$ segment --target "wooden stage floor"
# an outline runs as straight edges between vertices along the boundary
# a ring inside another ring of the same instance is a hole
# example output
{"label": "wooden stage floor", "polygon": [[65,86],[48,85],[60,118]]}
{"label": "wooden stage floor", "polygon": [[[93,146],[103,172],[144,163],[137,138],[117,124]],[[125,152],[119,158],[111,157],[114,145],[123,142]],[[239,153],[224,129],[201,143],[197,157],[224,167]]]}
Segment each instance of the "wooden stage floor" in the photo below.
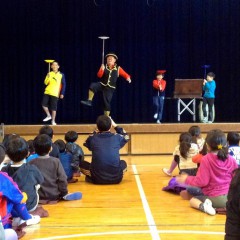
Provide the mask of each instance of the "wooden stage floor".
{"label": "wooden stage floor", "polygon": [[[160,156],[154,155],[148,156],[137,155],[139,156],[123,156],[122,158],[128,161],[128,171],[125,175],[122,183],[118,185],[94,185],[85,182],[83,176],[79,178],[79,182],[68,186],[70,191],[80,191],[84,194],[82,200],[67,202],[61,202],[55,205],[47,205],[43,206],[49,211],[50,217],[42,219],[40,224],[34,226],[30,226],[25,229],[27,233],[22,240],[73,239],[89,239],[93,240],[98,239],[139,239],[146,240],[150,239],[173,240],[218,240],[224,238],[224,233],[225,215],[219,215],[211,216],[196,210],[189,207],[188,201],[182,200],[180,196],[161,191],[163,187],[167,185],[169,178],[162,173],[161,168],[168,167],[171,161],[171,156]],[[91,160],[89,155],[86,160]]]}

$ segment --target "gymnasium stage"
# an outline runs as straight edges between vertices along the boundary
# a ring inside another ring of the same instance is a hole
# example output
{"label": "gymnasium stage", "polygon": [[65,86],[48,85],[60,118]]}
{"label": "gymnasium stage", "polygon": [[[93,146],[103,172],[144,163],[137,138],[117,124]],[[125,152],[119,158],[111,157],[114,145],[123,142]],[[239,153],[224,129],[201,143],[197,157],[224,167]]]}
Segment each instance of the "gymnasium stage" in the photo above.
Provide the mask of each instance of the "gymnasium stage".
{"label": "gymnasium stage", "polygon": [[[69,184],[69,192],[80,191],[84,194],[80,201],[63,201],[53,205],[44,205],[45,209],[49,211],[49,218],[41,218],[41,224],[25,228],[26,234],[23,240],[83,239],[99,240],[120,239],[134,240],[138,239],[143,240],[217,240],[224,239],[225,215],[210,216],[189,207],[189,202],[176,195],[161,191],[163,187],[167,185],[170,178],[162,172],[162,167],[168,167],[172,159],[171,153],[177,144],[179,133],[186,131],[193,125],[199,125],[202,130],[203,136],[211,129],[219,128],[225,132],[232,131],[240,131],[240,123],[217,123],[211,124],[189,123],[179,124],[119,124],[131,135],[131,141],[122,151],[122,158],[128,162],[128,170],[125,174],[122,182],[118,185],[93,185],[84,181],[84,176],[79,177],[77,183]],[[80,134],[78,142],[80,146],[94,129],[95,125],[58,125],[53,127],[54,131],[54,139],[63,138],[65,131],[74,130]],[[33,138],[38,132],[41,125],[4,125],[5,134],[12,133],[17,133],[29,140]],[[91,160],[90,153],[83,147],[87,162]],[[179,172],[175,170],[175,175]]]}

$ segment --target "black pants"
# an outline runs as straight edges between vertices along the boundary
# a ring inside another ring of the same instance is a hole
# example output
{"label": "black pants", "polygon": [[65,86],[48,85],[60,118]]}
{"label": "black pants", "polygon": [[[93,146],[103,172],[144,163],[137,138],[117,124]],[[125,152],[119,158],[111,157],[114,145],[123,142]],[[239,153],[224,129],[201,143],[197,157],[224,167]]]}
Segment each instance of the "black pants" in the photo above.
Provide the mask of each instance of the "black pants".
{"label": "black pants", "polygon": [[208,116],[208,121],[213,121],[213,110],[214,100],[216,99],[212,98],[203,98],[203,103],[202,107],[203,111],[203,116],[206,117],[207,117],[206,105],[208,104],[209,115]]}
{"label": "black pants", "polygon": [[[89,162],[85,161],[81,161],[80,164],[79,163],[81,173],[83,173],[86,177],[86,181],[88,182],[92,182],[97,183],[99,182],[95,179],[94,178],[91,174],[90,167],[91,169],[91,164]],[[124,160],[120,160],[120,168],[122,169],[123,173],[127,171],[127,164]]]}
{"label": "black pants", "polygon": [[103,97],[104,105],[103,110],[106,111],[111,111],[111,102],[113,95],[115,89],[113,88],[108,87],[110,86],[104,86],[99,82],[95,82],[97,83],[91,83],[90,87],[90,91],[91,90],[95,93],[100,92],[101,90]]}

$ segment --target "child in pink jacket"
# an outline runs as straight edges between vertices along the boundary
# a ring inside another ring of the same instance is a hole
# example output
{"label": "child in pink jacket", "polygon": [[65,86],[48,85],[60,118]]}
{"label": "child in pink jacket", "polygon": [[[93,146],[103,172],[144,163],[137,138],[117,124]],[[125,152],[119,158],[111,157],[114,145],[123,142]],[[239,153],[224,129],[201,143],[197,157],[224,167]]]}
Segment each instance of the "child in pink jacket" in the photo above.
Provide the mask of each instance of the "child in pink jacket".
{"label": "child in pink jacket", "polygon": [[220,130],[211,130],[207,135],[206,141],[208,150],[208,154],[203,157],[199,168],[196,176],[188,176],[187,174],[183,174],[176,178],[179,183],[184,183],[191,186],[200,187],[204,195],[196,196],[190,199],[190,206],[199,210],[205,212],[210,215],[215,215],[216,213],[215,208],[221,208],[226,207],[227,197],[228,192],[233,172],[238,166],[235,159],[228,155],[227,140],[225,134]]}

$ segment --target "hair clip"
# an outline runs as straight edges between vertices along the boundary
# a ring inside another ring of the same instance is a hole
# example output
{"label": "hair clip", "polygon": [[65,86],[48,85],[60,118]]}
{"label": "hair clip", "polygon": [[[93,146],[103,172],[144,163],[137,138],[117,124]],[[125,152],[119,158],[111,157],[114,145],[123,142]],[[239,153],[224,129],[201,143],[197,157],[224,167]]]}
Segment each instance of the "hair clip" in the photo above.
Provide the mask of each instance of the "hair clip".
{"label": "hair clip", "polygon": [[220,150],[223,148],[222,144],[220,144],[217,146],[219,151]]}

